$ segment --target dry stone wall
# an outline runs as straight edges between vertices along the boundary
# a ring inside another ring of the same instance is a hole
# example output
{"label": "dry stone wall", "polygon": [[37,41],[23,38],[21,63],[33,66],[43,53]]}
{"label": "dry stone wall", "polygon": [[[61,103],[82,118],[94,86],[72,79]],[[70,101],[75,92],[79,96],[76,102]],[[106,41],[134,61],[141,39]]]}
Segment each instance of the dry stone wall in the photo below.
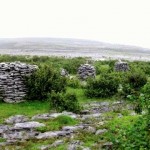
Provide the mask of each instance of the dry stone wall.
{"label": "dry stone wall", "polygon": [[4,101],[8,103],[17,103],[23,101],[24,96],[26,96],[27,89],[24,83],[24,77],[27,76],[31,75],[38,67],[35,65],[31,65],[19,62],[13,62],[9,63],[0,63],[0,88],[1,96],[0,98]]}
{"label": "dry stone wall", "polygon": [[82,79],[84,80],[85,79],[89,77],[95,77],[96,75],[96,71],[95,67],[89,64],[85,64],[81,65],[78,69],[78,76]]}
{"label": "dry stone wall", "polygon": [[129,69],[128,63],[126,62],[118,61],[120,62],[116,62],[115,64],[115,68],[114,66],[115,71],[128,71]]}

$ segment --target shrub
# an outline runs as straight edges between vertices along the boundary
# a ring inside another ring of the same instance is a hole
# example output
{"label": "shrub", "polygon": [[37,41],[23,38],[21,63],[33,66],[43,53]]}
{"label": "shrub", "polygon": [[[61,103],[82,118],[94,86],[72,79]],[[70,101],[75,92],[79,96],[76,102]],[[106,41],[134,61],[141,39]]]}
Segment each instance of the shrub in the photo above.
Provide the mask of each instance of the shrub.
{"label": "shrub", "polygon": [[97,79],[90,79],[87,81],[87,85],[86,88],[85,93],[87,97],[108,97],[112,96],[117,93],[117,89],[118,89],[120,79],[117,73],[112,73],[108,74],[103,74]]}
{"label": "shrub", "polygon": [[96,74],[98,74],[98,75],[103,73],[107,73],[111,71],[110,67],[108,66],[110,65],[98,65],[100,66],[96,66]]}
{"label": "shrub", "polygon": [[144,85],[146,84],[147,80],[147,78],[145,74],[139,70],[135,70],[137,71],[127,73],[127,74],[124,79],[123,83],[122,87],[123,85],[123,90],[125,98],[127,95],[135,94],[133,95],[139,95],[139,92]]}
{"label": "shrub", "polygon": [[112,123],[114,124],[110,124],[109,134],[109,138],[108,140],[113,142],[113,149],[124,150],[124,149],[131,150],[146,150],[150,149],[150,143],[149,141],[150,139],[146,122],[146,118],[145,117],[141,117],[137,118],[134,122],[133,116],[130,120],[130,122],[124,117],[125,118],[114,120]]}
{"label": "shrub", "polygon": [[140,96],[140,101],[143,107],[144,109],[145,107],[148,111],[148,115],[150,115],[150,82],[146,83],[148,84],[145,84],[141,91],[142,93]]}
{"label": "shrub", "polygon": [[53,92],[50,96],[49,98],[50,100],[50,107],[57,110],[58,111],[69,111],[77,113],[79,113],[81,108],[78,102],[76,95],[73,93],[65,93],[67,94]]}
{"label": "shrub", "polygon": [[127,83],[129,83],[131,87],[131,88],[138,89],[145,85],[147,81],[146,76],[144,73],[140,72],[132,72],[128,74],[127,79]]}
{"label": "shrub", "polygon": [[66,59],[67,60],[63,59],[62,66],[62,67],[68,71],[70,75],[71,74],[76,74],[77,73],[77,69],[81,66],[80,65],[85,63],[86,61],[86,59],[81,57],[76,57],[78,58]]}
{"label": "shrub", "polygon": [[48,93],[51,93],[52,91],[59,92],[65,91],[66,81],[66,79],[65,78],[60,76],[59,73],[55,72],[51,67],[44,65],[45,66],[40,66],[40,68],[34,73],[31,76],[27,77],[25,83],[28,89],[27,96],[26,98],[30,100],[43,100],[47,98],[48,97]]}
{"label": "shrub", "polygon": [[67,85],[70,87],[75,88],[79,88],[81,86],[80,83],[79,79],[75,78],[71,78],[73,79],[68,79],[67,81]]}

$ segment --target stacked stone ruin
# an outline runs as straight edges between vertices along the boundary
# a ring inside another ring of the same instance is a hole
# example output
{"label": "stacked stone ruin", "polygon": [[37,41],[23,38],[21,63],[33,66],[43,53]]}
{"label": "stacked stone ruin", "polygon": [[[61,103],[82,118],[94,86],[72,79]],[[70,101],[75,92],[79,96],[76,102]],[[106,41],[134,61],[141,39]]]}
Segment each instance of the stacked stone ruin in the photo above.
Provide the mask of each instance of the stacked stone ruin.
{"label": "stacked stone ruin", "polygon": [[78,74],[79,78],[84,80],[88,78],[89,77],[95,77],[96,75],[96,71],[95,67],[89,64],[82,64],[78,69]]}
{"label": "stacked stone ruin", "polygon": [[115,63],[115,68],[114,66],[115,71],[128,71],[129,69],[128,63],[126,62],[119,61]]}
{"label": "stacked stone ruin", "polygon": [[4,101],[8,103],[17,103],[23,101],[23,100],[26,95],[27,89],[24,83],[24,77],[27,76],[31,75],[38,67],[35,65],[31,65],[23,63],[17,62],[12,62],[10,63],[0,63],[0,93],[1,97],[0,98]]}

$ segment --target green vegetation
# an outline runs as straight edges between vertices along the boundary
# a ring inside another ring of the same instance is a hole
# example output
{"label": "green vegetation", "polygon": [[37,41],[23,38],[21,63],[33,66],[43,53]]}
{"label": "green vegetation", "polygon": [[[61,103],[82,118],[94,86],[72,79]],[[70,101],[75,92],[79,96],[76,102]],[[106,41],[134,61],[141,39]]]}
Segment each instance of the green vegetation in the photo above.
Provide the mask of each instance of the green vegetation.
{"label": "green vegetation", "polygon": [[45,124],[47,125],[45,127],[41,127],[37,128],[37,131],[44,132],[49,131],[53,131],[53,130],[57,131],[61,129],[63,126],[76,125],[78,122],[79,124],[79,121],[74,119],[69,116],[65,115],[60,115],[62,116],[58,116],[57,118],[45,121],[41,121]]}
{"label": "green vegetation", "polygon": [[[77,113],[82,109],[82,105],[92,101],[103,101],[123,100],[134,105],[135,111],[140,114],[133,116],[130,115],[131,112],[127,110],[122,111],[118,110],[111,112],[105,113],[103,117],[107,118],[107,122],[102,126],[96,126],[96,129],[106,128],[109,131],[101,135],[97,135],[90,133],[85,132],[87,131],[79,132],[75,138],[76,140],[80,140],[84,142],[84,146],[88,146],[95,150],[99,149],[98,145],[101,145],[107,141],[113,143],[113,149],[122,150],[146,150],[150,149],[150,109],[150,62],[128,62],[131,70],[127,72],[118,73],[114,71],[114,65],[115,61],[91,61],[92,65],[94,65],[98,74],[95,79],[89,79],[86,81],[81,81],[77,78],[76,74],[78,67],[86,62],[89,58],[72,58],[54,57],[22,56],[10,56],[4,55],[0,57],[0,62],[5,61],[9,62],[14,61],[18,61],[39,65],[39,70],[26,79],[26,86],[29,88],[27,98],[26,96],[27,101],[19,104],[7,104],[0,101],[0,123],[3,123],[4,119],[10,116],[18,114],[26,115],[30,117],[36,114],[40,114],[49,112],[53,110],[60,111],[71,111]],[[60,130],[65,125],[72,125],[79,124],[78,120],[73,119],[68,116],[60,116],[56,118],[44,121],[38,120],[47,126],[36,129],[42,132],[56,130]],[[23,149],[28,149],[35,150],[39,146],[52,143],[57,139],[50,139],[52,140],[35,141],[31,140],[21,145]],[[63,77],[60,76],[60,69],[62,68],[66,69],[73,78]],[[66,150],[68,139],[65,139],[67,143],[52,149],[62,150]],[[123,116],[119,118],[118,117],[119,112]],[[0,142],[5,141],[1,137]],[[98,146],[93,146],[96,142]],[[142,115],[143,110],[146,114]],[[92,122],[94,122],[93,118]]]}
{"label": "green vegetation", "polygon": [[56,72],[51,68],[53,67],[44,66],[40,66],[40,68],[34,73],[29,77],[26,78],[26,82],[25,83],[28,88],[27,99],[32,100],[44,100],[48,98],[48,93],[49,95],[52,91],[57,92],[63,92],[65,91],[66,83],[66,79],[60,76],[58,72]]}
{"label": "green vegetation", "polygon": [[79,105],[77,97],[75,93],[65,93],[67,94],[59,93],[52,93],[50,96],[50,106],[52,109],[56,109],[58,111],[69,111],[77,113],[79,113],[81,109],[80,105]]}
{"label": "green vegetation", "polygon": [[87,83],[85,94],[88,96],[86,97],[98,97],[103,98],[103,97],[107,98],[105,97],[110,97],[116,94],[119,86],[119,79],[116,73],[111,73],[107,74],[103,74],[97,79],[89,79]]}
{"label": "green vegetation", "polygon": [[30,117],[36,114],[43,113],[47,113],[49,110],[49,102],[45,101],[44,102],[36,101],[28,101],[24,102],[16,104],[9,104],[1,102],[0,105],[0,122],[1,124],[4,120],[4,119],[9,117],[10,116],[18,114],[25,115],[29,116]]}
{"label": "green vegetation", "polygon": [[106,126],[109,130],[108,131],[104,136],[105,139],[113,142],[114,146],[114,149],[120,149],[118,150],[126,149],[133,150],[131,149],[138,150],[140,149],[143,150],[147,149],[146,150],[150,149],[150,145],[149,140],[150,138],[148,133],[148,129],[146,123],[145,116],[144,118],[140,116],[125,116],[127,117],[120,118],[116,118],[111,121],[110,120]]}

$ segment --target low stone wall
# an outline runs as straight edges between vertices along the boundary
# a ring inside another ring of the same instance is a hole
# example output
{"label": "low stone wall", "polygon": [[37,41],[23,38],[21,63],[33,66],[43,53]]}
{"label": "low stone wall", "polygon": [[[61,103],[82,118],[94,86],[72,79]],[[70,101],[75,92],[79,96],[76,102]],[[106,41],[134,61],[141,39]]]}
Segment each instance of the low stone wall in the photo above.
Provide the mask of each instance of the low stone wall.
{"label": "low stone wall", "polygon": [[26,96],[27,89],[26,88],[24,84],[24,77],[27,76],[31,75],[38,67],[35,65],[31,65],[23,63],[17,62],[13,62],[9,63],[0,63],[0,88],[1,96],[0,98],[4,101],[8,103],[17,103],[23,101],[24,96]]}
{"label": "low stone wall", "polygon": [[84,80],[85,79],[89,77],[95,77],[96,75],[96,71],[95,67],[89,64],[85,64],[81,65],[78,69],[78,74],[79,78]]}
{"label": "low stone wall", "polygon": [[115,71],[128,71],[129,69],[128,63],[126,62],[122,62],[120,61],[115,63],[115,68],[114,66]]}

